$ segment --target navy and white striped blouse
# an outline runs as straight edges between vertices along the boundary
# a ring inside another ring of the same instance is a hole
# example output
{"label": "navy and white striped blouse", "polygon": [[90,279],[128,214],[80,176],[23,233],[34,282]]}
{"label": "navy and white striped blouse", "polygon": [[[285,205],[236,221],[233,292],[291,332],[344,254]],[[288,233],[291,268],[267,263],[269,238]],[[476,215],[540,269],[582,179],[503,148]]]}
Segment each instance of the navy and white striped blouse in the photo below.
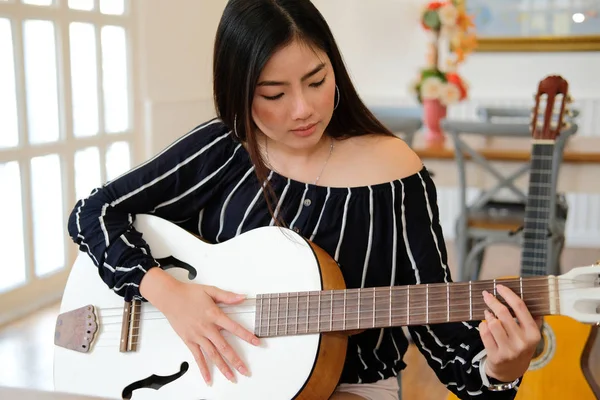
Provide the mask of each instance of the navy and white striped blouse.
{"label": "navy and white striped blouse", "polygon": [[[251,229],[274,223],[267,209],[248,153],[220,120],[216,119],[197,127],[152,159],[92,192],[89,197],[78,201],[69,218],[68,229],[72,238],[94,261],[104,282],[117,293],[128,300],[140,297],[139,284],[145,272],[156,264],[147,245],[131,225],[136,214],[149,213],[171,221],[212,243],[223,242]],[[402,179],[366,186],[349,188],[317,186],[296,181],[272,172],[268,176],[278,196],[276,211],[289,226],[325,250],[340,264],[348,288],[414,284],[451,281],[446,251],[439,220],[435,186],[425,167],[420,172]],[[486,390],[479,367],[481,357],[485,354],[475,324],[452,323],[409,328],[413,339],[443,383],[462,398],[510,399],[515,396],[515,390],[493,393]],[[374,329],[350,337],[347,358],[341,381],[347,383],[371,382],[397,375],[405,366],[402,358],[409,344],[402,330],[402,328]]]}

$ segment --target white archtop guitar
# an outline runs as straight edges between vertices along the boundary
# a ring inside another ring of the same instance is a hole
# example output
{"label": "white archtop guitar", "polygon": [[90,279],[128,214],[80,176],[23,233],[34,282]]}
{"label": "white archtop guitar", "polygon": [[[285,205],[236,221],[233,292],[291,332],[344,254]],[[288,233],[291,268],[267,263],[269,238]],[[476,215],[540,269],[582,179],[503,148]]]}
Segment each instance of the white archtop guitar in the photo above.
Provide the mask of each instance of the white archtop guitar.
{"label": "white archtop guitar", "polygon": [[162,314],[150,304],[136,301],[127,304],[98,278],[96,267],[85,252],[79,255],[69,276],[56,325],[55,338],[54,383],[57,391],[119,399],[171,399],[184,400],[213,399],[278,400],[301,399],[327,399],[335,389],[343,367],[348,334],[352,331],[382,327],[466,321],[483,319],[486,306],[481,295],[483,289],[495,293],[495,284],[501,282],[522,296],[533,315],[565,315],[584,323],[597,324],[600,320],[597,309],[600,304],[600,265],[578,267],[563,275],[469,282],[355,289],[347,289],[336,262],[324,251],[291,230],[275,227],[259,228],[217,245],[208,244],[168,221],[149,215],[138,215],[134,227],[143,234],[155,257],[177,279],[211,285],[247,295],[248,299],[238,305],[220,305],[228,315],[263,338],[261,346],[253,346],[224,331],[225,336],[249,367],[251,376],[237,375],[237,383],[231,383],[216,369],[212,369],[212,386],[206,385],[190,352]]}

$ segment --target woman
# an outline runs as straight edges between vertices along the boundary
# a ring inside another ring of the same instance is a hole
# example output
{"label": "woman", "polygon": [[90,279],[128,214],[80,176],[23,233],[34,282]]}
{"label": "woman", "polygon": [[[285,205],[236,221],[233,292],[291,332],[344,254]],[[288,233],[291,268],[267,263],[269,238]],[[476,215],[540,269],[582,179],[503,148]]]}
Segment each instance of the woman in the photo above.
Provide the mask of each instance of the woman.
{"label": "woman", "polygon": [[[214,94],[218,118],[198,126],[148,162],[99,188],[77,203],[69,219],[68,231],[81,250],[90,252],[105,283],[125,299],[144,299],[159,307],[194,356],[206,382],[211,380],[206,363],[213,362],[225,376],[234,382],[236,373],[250,373],[220,333],[224,329],[255,345],[259,339],[221,313],[214,302],[236,303],[241,297],[213,287],[180,283],[158,268],[145,241],[132,226],[134,214],[151,213],[174,222],[212,243],[222,242],[262,225],[278,224],[290,227],[316,243],[339,262],[348,288],[451,281],[432,180],[415,153],[377,121],[360,100],[350,80],[333,37],[322,16],[309,0],[230,0],[217,30],[214,53]],[[415,342],[443,383],[461,398],[514,398],[515,388],[492,393],[490,381],[513,382],[525,372],[540,334],[531,315],[520,308],[521,300],[506,288],[497,290],[517,311],[518,325],[496,298],[485,296],[490,308],[495,314],[479,325],[458,323],[409,328]],[[401,328],[369,330],[350,337],[346,362],[334,399],[398,399],[398,373],[405,367],[402,358],[408,344]]]}

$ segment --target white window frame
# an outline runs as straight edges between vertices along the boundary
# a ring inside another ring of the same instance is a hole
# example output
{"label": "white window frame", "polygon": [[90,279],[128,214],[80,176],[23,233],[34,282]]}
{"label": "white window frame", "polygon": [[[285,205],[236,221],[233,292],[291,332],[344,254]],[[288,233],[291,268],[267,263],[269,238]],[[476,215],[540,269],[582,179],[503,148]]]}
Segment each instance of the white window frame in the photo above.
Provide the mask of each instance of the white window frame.
{"label": "white window frame", "polygon": [[[141,111],[139,105],[139,75],[131,71],[137,71],[138,59],[136,32],[135,1],[125,0],[125,11],[123,15],[102,15],[99,10],[99,0],[94,0],[94,11],[82,11],[69,9],[67,0],[54,0],[53,6],[39,6],[22,4],[20,0],[0,0],[0,18],[9,18],[12,30],[19,132],[19,145],[13,148],[0,148],[0,164],[15,161],[19,163],[21,178],[21,190],[23,217],[23,234],[25,257],[26,281],[24,285],[0,293],[0,325],[20,317],[34,310],[60,300],[71,268],[78,254],[77,247],[68,236],[67,225],[68,217],[76,202],[75,187],[74,156],[78,150],[90,147],[98,147],[100,155],[101,182],[107,181],[105,152],[112,143],[124,141],[129,144],[131,165],[138,163],[143,155],[141,125]],[[31,145],[28,141],[28,133],[23,48],[23,20],[40,19],[54,22],[56,43],[57,72],[60,136],[57,142]],[[30,163],[32,158],[57,153],[61,159],[65,266],[58,271],[45,277],[39,277],[35,274]],[[73,135],[73,107],[71,91],[69,27],[70,22],[85,22],[95,25],[98,84],[98,104],[99,132],[96,136],[78,138]],[[105,25],[113,25],[125,28],[127,47],[127,68],[129,104],[129,127],[125,132],[107,134],[104,129],[104,117],[102,85],[102,63],[100,39],[100,28]],[[4,264],[0,268],[0,280],[4,269],[12,267]]]}

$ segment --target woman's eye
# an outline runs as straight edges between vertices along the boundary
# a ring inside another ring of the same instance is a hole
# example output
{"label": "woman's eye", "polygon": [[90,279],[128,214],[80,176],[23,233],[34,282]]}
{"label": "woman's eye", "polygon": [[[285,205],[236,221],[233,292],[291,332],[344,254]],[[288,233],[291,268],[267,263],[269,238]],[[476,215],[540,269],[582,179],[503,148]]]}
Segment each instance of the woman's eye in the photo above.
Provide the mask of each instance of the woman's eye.
{"label": "woman's eye", "polygon": [[273,96],[262,96],[266,99],[269,100],[276,100],[282,97],[283,95],[283,93],[280,93],[280,94]]}
{"label": "woman's eye", "polygon": [[322,85],[325,81],[325,76],[321,81],[317,82],[311,84],[310,86],[314,87],[318,87]]}

